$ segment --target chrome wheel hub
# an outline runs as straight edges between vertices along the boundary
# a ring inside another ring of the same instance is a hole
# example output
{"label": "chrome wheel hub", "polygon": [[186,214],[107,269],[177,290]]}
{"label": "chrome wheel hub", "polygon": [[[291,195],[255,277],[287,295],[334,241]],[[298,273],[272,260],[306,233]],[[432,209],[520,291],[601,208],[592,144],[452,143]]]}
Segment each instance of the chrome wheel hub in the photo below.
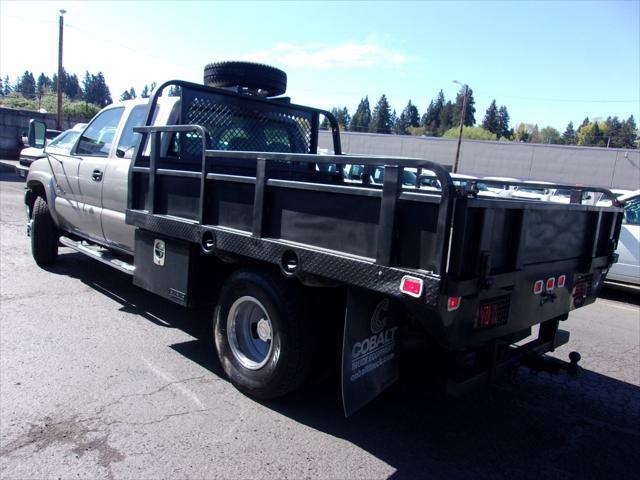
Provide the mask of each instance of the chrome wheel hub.
{"label": "chrome wheel hub", "polygon": [[273,348],[272,339],[273,334],[272,323],[266,310],[259,300],[251,296],[244,296],[237,299],[230,308],[227,317],[227,336],[231,352],[241,365],[248,369],[255,370],[262,368],[268,362]]}

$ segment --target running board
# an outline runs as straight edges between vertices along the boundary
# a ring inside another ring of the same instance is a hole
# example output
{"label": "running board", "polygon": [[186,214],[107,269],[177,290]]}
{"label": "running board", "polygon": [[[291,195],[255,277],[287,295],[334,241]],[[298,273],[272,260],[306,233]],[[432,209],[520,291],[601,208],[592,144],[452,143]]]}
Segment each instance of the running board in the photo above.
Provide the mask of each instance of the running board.
{"label": "running board", "polygon": [[84,245],[80,242],[72,240],[66,237],[62,236],[58,239],[61,244],[87,256],[102,263],[112,267],[126,274],[133,275],[135,270],[135,266],[124,261],[116,257],[107,250],[99,251]]}

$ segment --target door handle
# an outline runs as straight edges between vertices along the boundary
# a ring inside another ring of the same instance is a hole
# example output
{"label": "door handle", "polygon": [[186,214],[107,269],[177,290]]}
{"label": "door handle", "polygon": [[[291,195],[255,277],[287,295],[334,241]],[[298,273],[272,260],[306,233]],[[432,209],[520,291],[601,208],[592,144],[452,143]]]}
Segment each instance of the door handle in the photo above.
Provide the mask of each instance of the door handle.
{"label": "door handle", "polygon": [[93,180],[97,182],[101,181],[103,176],[103,172],[102,171],[98,169],[94,169],[92,173],[92,180]]}

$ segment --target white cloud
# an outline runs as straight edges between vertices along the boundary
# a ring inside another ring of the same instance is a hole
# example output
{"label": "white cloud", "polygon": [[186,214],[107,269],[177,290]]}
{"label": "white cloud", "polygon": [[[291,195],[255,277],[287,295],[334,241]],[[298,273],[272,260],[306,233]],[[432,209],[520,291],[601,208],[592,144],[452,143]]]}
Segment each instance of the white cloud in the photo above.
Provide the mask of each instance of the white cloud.
{"label": "white cloud", "polygon": [[374,43],[345,43],[333,46],[322,43],[304,44],[298,45],[286,43],[277,43],[274,48],[242,56],[244,60],[256,61],[285,67],[322,69],[347,68],[396,67],[404,65],[411,60],[406,54],[388,49]]}

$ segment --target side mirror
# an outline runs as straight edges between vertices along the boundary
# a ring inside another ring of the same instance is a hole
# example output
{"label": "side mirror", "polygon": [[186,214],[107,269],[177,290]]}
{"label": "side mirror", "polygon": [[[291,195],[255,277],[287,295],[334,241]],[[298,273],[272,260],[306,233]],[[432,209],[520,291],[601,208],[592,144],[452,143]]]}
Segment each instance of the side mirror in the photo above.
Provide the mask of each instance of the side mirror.
{"label": "side mirror", "polygon": [[29,123],[28,138],[28,144],[30,147],[41,148],[45,147],[46,124],[39,120],[31,119]]}

